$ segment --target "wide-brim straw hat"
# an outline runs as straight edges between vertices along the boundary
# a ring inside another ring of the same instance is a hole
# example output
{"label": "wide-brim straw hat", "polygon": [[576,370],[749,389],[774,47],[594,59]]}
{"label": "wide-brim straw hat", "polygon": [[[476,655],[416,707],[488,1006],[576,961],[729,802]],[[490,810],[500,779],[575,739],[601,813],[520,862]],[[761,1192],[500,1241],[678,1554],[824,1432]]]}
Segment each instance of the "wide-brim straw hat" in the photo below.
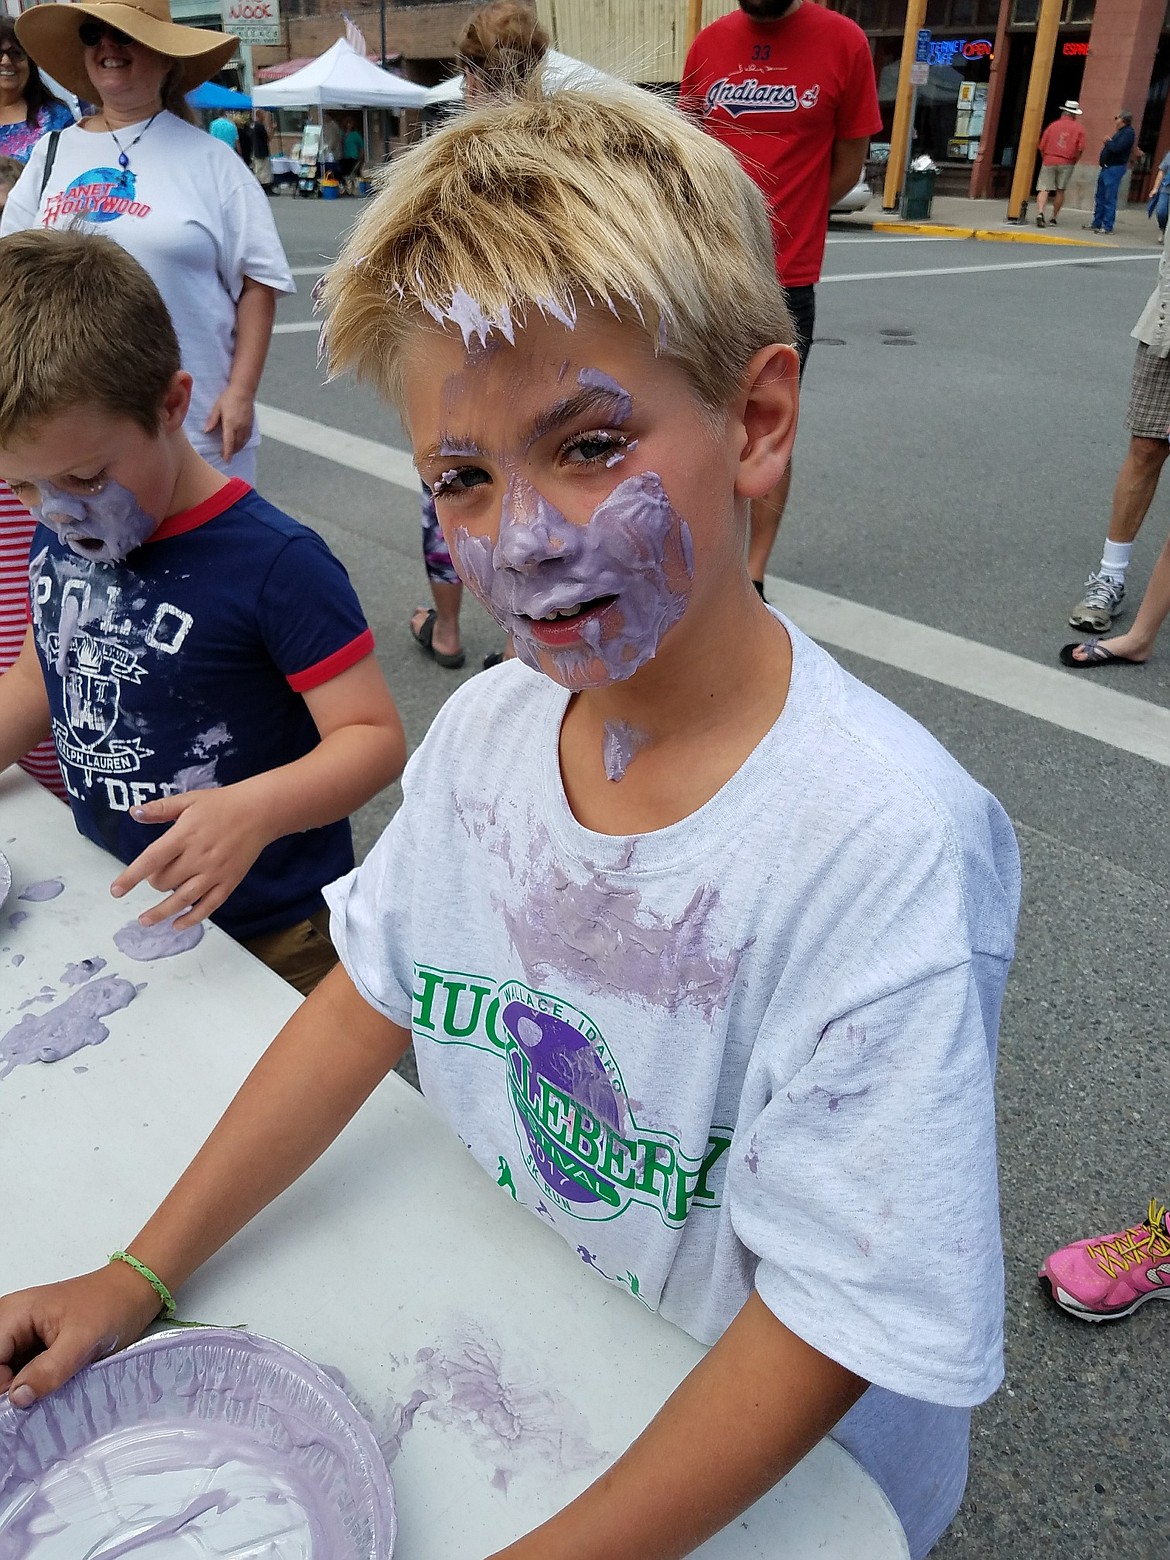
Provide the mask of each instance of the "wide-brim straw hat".
{"label": "wide-brim straw hat", "polygon": [[1082,116],[1083,112],[1078,101],[1074,100],[1068,100],[1061,105],[1061,112],[1065,113],[1078,117]]}
{"label": "wide-brim straw hat", "polygon": [[172,23],[167,0],[88,0],[84,3],[56,3],[35,5],[15,20],[16,37],[37,65],[78,97],[93,102],[98,94],[86,70],[83,46],[77,31],[86,16],[113,28],[182,66],[179,82],[182,92],[189,92],[223,67],[234,54],[240,41],[233,35]]}

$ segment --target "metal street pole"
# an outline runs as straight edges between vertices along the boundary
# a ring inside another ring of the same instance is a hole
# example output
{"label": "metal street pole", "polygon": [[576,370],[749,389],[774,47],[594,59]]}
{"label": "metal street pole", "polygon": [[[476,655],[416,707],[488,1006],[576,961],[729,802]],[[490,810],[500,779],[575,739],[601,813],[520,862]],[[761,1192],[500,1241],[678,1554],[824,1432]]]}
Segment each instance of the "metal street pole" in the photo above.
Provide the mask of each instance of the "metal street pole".
{"label": "metal street pole", "polygon": [[1062,8],[1062,0],[1042,0],[1023,118],[1016,150],[1013,178],[1007,213],[1007,222],[1023,221],[1031,189],[1036,152],[1048,90]]}
{"label": "metal street pole", "polygon": [[911,68],[915,61],[918,32],[924,27],[927,0],[908,0],[891,140],[882,201],[884,211],[896,210],[902,187],[912,139],[913,112],[916,105],[916,90],[912,87]]}
{"label": "metal street pole", "polygon": [[689,51],[702,27],[703,7],[703,0],[688,0],[688,8],[686,38],[686,53]]}
{"label": "metal street pole", "polygon": [[380,46],[379,65],[384,68],[386,63],[386,0],[380,0],[379,14],[380,24]]}

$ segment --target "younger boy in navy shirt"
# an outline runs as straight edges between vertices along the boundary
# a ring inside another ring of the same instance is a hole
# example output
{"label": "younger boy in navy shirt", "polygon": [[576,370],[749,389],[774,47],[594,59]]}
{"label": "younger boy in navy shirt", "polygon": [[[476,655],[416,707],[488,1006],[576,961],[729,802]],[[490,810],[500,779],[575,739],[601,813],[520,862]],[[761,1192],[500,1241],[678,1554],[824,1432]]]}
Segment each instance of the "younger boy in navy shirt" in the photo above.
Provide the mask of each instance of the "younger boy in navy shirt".
{"label": "younger boy in navy shirt", "polygon": [[181,427],[192,389],[163,300],[139,264],[106,239],[65,233],[29,232],[0,241],[0,473],[40,520],[30,556],[31,627],[18,661],[0,681],[0,767],[5,767],[51,731],[78,829],[128,864],[112,885],[116,896],[145,880],[169,896],[140,919],[148,927],[172,916],[179,931],[208,916],[304,990],[333,964],[320,889],[353,863],[348,814],[400,774],[405,754],[400,719],[373,654],[373,638],[344,570],[319,537],[267,503],[240,479],[225,480],[190,447]]}

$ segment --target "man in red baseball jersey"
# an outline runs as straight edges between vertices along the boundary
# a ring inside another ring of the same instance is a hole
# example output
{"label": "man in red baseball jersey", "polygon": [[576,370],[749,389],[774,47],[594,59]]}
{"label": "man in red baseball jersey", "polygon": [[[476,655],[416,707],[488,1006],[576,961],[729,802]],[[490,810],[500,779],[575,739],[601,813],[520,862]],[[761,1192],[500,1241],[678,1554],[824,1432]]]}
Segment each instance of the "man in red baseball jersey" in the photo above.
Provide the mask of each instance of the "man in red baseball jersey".
{"label": "man in red baseball jersey", "polygon": [[[882,129],[874,72],[867,38],[854,22],[809,0],[739,0],[739,10],[717,20],[699,32],[685,62],[680,104],[701,118],[704,129],[727,145],[761,189],[771,209],[778,274],[786,290],[803,373],[815,322],[815,285],[820,277],[829,211],[861,177],[869,138]],[[788,496],[791,465],[776,490],[752,504],[749,568],[759,591]]]}

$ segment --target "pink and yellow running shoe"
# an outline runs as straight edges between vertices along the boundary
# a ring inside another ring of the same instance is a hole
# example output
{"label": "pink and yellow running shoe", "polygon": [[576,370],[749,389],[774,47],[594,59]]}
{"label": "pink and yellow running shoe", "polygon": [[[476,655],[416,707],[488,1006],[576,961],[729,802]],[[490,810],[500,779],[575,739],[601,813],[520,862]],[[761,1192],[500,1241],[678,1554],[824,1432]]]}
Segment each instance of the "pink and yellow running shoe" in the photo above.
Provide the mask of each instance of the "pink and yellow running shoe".
{"label": "pink and yellow running shoe", "polygon": [[1053,1299],[1066,1311],[1086,1321],[1097,1322],[1126,1318],[1148,1299],[1170,1296],[1170,1216],[1164,1206],[1151,1199],[1145,1221],[1122,1232],[1094,1237],[1071,1244],[1050,1254],[1039,1270],[1039,1278],[1047,1282]]}

